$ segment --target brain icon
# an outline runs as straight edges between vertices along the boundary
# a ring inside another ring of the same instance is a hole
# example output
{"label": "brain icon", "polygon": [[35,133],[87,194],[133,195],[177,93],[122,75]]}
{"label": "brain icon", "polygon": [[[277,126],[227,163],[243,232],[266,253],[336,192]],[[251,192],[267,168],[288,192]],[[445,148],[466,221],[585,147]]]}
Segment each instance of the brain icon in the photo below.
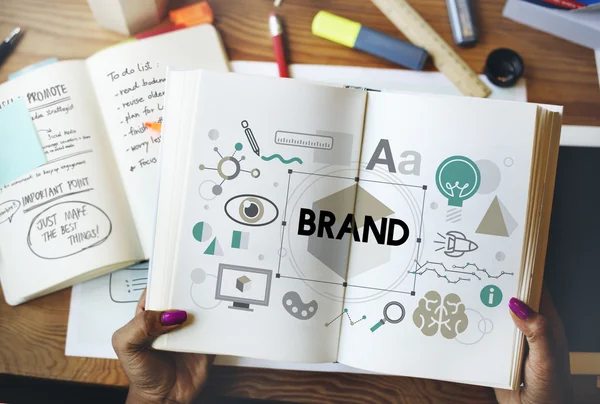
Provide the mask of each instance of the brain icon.
{"label": "brain icon", "polygon": [[447,295],[443,300],[438,292],[434,291],[430,291],[419,301],[419,305],[413,314],[413,322],[421,331],[425,336],[433,336],[439,331],[444,338],[452,339],[466,330],[468,326],[468,318],[465,312],[465,307],[459,296],[453,293]]}

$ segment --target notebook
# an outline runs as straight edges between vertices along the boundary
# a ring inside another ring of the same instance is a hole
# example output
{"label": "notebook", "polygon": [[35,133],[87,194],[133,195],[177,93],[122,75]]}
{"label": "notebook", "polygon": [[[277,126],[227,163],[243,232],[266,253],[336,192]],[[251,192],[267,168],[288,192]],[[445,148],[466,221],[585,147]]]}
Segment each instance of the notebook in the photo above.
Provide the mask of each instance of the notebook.
{"label": "notebook", "polygon": [[20,98],[26,102],[47,160],[46,164],[0,188],[0,278],[7,303],[14,305],[148,258],[150,254],[158,167],[156,158],[162,135],[144,127],[144,122],[160,121],[164,108],[163,98],[167,65],[172,65],[228,71],[228,64],[219,38],[213,26],[204,25],[106,49],[85,60],[65,61],[46,66],[0,86],[0,108]]}
{"label": "notebook", "polygon": [[189,325],[159,338],[154,345],[157,349],[210,353],[291,362],[338,363],[369,371],[507,388],[517,387],[524,340],[513,324],[505,303],[514,295],[536,306],[539,296],[560,133],[561,108],[469,98],[376,92],[326,87],[301,82],[195,70],[169,72],[155,237],[148,282],[147,308],[151,310],[184,309],[191,315]]}

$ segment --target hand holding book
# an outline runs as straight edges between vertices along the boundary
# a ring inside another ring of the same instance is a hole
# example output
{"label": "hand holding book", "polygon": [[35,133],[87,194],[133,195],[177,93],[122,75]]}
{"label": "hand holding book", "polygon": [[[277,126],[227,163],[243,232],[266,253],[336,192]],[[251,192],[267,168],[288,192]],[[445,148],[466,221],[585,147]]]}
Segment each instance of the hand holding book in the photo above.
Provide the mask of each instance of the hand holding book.
{"label": "hand holding book", "polygon": [[527,404],[545,403],[552,404],[570,403],[573,399],[569,361],[569,355],[562,323],[547,290],[545,288],[542,295],[540,314],[534,311],[523,302],[515,298],[511,299],[509,305],[514,322],[526,337],[529,348],[528,356],[525,362],[523,378],[524,386],[516,390],[495,389],[497,399],[500,404],[516,403]]}
{"label": "hand holding book", "polygon": [[161,312],[145,310],[146,291],[141,296],[138,304],[135,317],[113,335],[113,345],[123,368],[129,379],[129,390],[127,404],[146,404],[172,402],[190,402],[197,396],[207,380],[209,368],[214,360],[213,356],[198,354],[154,351],[151,347],[152,342],[159,336],[170,332],[185,325],[187,318],[186,312],[177,310],[173,311]]}
{"label": "hand holding book", "polygon": [[[180,403],[190,401],[200,393],[208,378],[208,373],[213,357],[201,354],[166,352],[156,352],[150,346],[155,337],[178,328],[186,322],[184,318],[171,323],[165,317],[172,313],[179,314],[180,311],[163,313],[152,311],[145,311],[145,291],[136,309],[136,317],[114,334],[113,343],[122,366],[130,380],[130,388],[127,403],[144,403],[163,402],[167,399],[177,397]],[[516,391],[500,389],[495,389],[497,399],[500,404],[516,403],[527,404],[541,403],[556,404],[570,402],[572,398],[571,379],[569,368],[569,358],[562,325],[547,291],[542,296],[541,313],[537,313],[524,303],[516,299],[511,299],[509,304],[515,323],[527,337],[529,348],[529,354],[524,369],[524,386]],[[164,366],[164,363],[182,363],[187,366]],[[157,354],[168,357],[169,361],[155,359]]]}

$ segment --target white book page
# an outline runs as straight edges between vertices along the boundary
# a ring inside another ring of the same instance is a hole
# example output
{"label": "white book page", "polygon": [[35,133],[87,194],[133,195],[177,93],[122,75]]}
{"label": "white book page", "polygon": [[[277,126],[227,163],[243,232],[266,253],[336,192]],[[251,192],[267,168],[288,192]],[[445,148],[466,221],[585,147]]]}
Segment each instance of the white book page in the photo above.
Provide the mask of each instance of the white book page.
{"label": "white book page", "polygon": [[[195,109],[195,122],[185,176],[186,187],[181,217],[179,231],[174,239],[156,243],[166,248],[175,248],[168,243],[176,244],[176,260],[172,265],[168,307],[187,310],[194,319],[191,325],[159,339],[156,346],[179,351],[194,351],[296,362],[330,362],[335,361],[341,321],[347,321],[343,313],[343,277],[323,263],[326,253],[314,238],[298,235],[300,209],[313,209],[316,202],[353,185],[360,148],[366,94],[364,92],[315,86],[288,80],[278,80],[202,72]],[[346,267],[347,255],[337,257],[335,270]],[[156,269],[153,265],[151,273],[151,288]],[[190,117],[182,116],[178,119],[185,122]]]}
{"label": "white book page", "polygon": [[106,137],[106,133],[92,86],[84,62],[71,61],[53,64],[0,86],[0,103],[21,97],[27,102],[48,162],[31,173],[0,189],[0,207],[17,206],[9,218],[5,216],[0,223],[0,275],[7,303],[17,304],[59,284],[63,287],[71,285],[68,281],[102,267],[142,259],[142,254],[122,187]]}
{"label": "white book page", "polygon": [[144,126],[144,122],[161,122],[164,108],[163,97],[165,89],[167,67],[188,68],[201,68],[220,71],[228,71],[227,61],[217,33],[212,25],[203,25],[113,47],[98,53],[87,60],[87,64],[98,97],[112,146],[144,252],[145,257],[149,257],[151,252],[156,201],[158,170],[158,156],[161,134]]}
{"label": "white book page", "polygon": [[[369,92],[368,105],[359,184],[363,190],[356,207],[357,222],[369,215],[375,223],[375,229],[367,229],[368,243],[363,243],[366,227],[357,226],[360,242],[355,239],[352,245],[346,302],[350,310],[365,313],[368,320],[356,326],[343,325],[339,361],[350,366],[386,373],[490,385],[509,385],[516,331],[507,307],[508,300],[518,293],[537,105],[439,96],[420,96]],[[377,242],[376,234],[383,231],[386,235]]]}

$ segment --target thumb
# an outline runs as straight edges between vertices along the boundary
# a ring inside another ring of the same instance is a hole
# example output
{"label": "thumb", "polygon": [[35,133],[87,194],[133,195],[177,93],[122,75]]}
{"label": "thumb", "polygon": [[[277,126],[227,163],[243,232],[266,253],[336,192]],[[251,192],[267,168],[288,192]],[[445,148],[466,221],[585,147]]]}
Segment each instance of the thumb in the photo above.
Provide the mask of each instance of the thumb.
{"label": "thumb", "polygon": [[167,333],[177,328],[188,319],[186,311],[176,310],[162,312],[142,310],[128,323],[114,333],[112,341],[116,353],[128,353],[138,351],[142,349],[150,347],[153,341],[159,336]]}
{"label": "thumb", "polygon": [[515,298],[511,298],[509,304],[513,320],[516,325],[526,337],[529,348],[528,359],[532,368],[537,369],[543,372],[547,372],[551,370],[552,364],[554,340],[552,331],[550,324],[544,316],[536,312],[525,303]]}

